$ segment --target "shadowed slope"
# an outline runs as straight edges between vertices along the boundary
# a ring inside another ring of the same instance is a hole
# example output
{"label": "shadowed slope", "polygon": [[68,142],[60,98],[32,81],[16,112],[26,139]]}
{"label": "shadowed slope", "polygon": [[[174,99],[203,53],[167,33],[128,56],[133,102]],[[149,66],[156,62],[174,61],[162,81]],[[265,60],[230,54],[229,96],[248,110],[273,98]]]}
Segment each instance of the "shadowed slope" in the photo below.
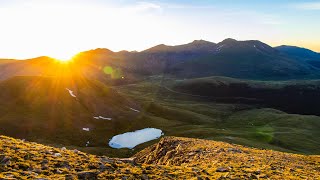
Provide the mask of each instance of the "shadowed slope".
{"label": "shadowed slope", "polygon": [[290,46],[282,45],[284,46],[279,46],[274,48],[276,49],[283,53],[288,55],[289,56],[296,58],[300,60],[316,60],[320,61],[320,54],[305,48],[298,47],[294,46]]}
{"label": "shadowed slope", "polygon": [[319,94],[320,90],[320,80],[316,80],[276,81],[257,81],[243,80],[221,77],[207,77],[205,78],[200,78],[181,81],[174,83],[172,88],[178,92],[202,96],[213,99],[216,98],[221,99],[221,101],[232,103],[237,102],[242,102],[254,104],[258,104],[282,110],[291,113],[305,114],[320,115],[320,112],[318,108],[320,104],[320,98]]}
{"label": "shadowed slope", "polygon": [[[128,99],[118,94],[117,91],[97,81],[89,80],[80,76],[40,77],[27,77],[15,77],[0,83],[0,109],[1,113],[0,118],[0,133],[25,139],[29,139],[48,142],[84,146],[88,140],[92,140],[91,144],[94,145],[106,146],[106,141],[108,137],[125,127],[117,127],[124,121],[130,125],[130,119],[134,119],[138,114],[129,109],[131,108],[140,109],[137,105]],[[108,118],[112,118],[112,120],[98,120],[93,117],[102,116]],[[90,132],[83,131],[83,128],[89,128]]]}

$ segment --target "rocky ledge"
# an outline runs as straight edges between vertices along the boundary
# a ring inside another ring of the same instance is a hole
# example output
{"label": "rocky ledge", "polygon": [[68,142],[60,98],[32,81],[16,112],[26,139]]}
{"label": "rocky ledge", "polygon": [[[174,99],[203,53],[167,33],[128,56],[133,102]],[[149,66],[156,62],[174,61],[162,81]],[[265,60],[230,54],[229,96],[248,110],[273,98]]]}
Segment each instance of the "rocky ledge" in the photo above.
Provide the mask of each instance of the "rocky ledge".
{"label": "rocky ledge", "polygon": [[184,167],[192,167],[194,172],[204,173],[209,177],[215,179],[289,179],[320,179],[320,156],[311,156],[301,155],[279,152],[271,150],[264,150],[246,147],[227,143],[208,140],[174,137],[165,137],[158,143],[141,151],[134,156],[137,163],[146,164],[173,166]]}
{"label": "rocky ledge", "polygon": [[77,150],[68,150],[65,148],[54,148],[31,142],[27,142],[20,140],[4,136],[0,136],[0,179],[80,179],[191,179],[300,179],[320,179],[320,156],[308,156],[277,152],[277,151],[253,149],[221,142],[186,138],[168,137],[162,138],[160,142],[138,153],[134,157],[125,159],[115,158],[110,158],[103,156],[97,156],[84,153]]}

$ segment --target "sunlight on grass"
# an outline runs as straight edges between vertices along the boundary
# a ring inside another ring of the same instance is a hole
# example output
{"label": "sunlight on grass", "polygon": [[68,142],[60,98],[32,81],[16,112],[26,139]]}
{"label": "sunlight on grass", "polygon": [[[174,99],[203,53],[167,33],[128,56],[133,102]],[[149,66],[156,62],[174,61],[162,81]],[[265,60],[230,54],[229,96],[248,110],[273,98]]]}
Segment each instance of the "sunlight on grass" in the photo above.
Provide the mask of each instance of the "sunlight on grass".
{"label": "sunlight on grass", "polygon": [[268,126],[263,126],[265,127],[260,127],[256,129],[256,137],[265,142],[272,142],[272,141],[274,137],[274,129],[272,127]]}

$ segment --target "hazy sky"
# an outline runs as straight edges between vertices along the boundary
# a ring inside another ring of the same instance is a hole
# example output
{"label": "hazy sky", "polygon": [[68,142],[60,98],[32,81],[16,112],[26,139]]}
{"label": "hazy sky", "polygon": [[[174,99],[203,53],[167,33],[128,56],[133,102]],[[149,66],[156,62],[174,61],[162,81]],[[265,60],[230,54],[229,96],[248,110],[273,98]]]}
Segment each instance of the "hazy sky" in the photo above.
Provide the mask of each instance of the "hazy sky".
{"label": "hazy sky", "polygon": [[142,50],[158,44],[176,45],[190,42],[196,39],[202,39],[214,42],[219,42],[226,38],[234,38],[240,40],[257,39],[274,46],[284,44],[302,46],[320,52],[320,1],[284,0],[192,0],[163,0],[145,1],[123,0],[112,1],[106,0],[21,0],[0,0],[0,57],[7,58],[29,58],[42,55],[46,55],[58,58],[66,58],[80,51],[101,47],[110,49],[114,51],[124,50]]}

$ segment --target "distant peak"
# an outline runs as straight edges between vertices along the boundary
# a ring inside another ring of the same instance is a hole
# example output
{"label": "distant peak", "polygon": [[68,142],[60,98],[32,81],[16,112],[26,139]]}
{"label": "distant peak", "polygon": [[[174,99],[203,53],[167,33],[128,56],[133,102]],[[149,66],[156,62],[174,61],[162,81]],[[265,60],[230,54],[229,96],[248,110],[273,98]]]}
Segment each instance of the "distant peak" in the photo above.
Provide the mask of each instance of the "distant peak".
{"label": "distant peak", "polygon": [[38,56],[40,57],[31,58],[34,59],[54,59],[48,56]]}
{"label": "distant peak", "polygon": [[166,48],[170,46],[164,44],[161,44],[157,45],[149,49],[155,49],[162,48]]}
{"label": "distant peak", "polygon": [[309,50],[309,49],[302,47],[295,46],[289,45],[281,45],[274,48],[281,48],[285,49],[283,48],[288,49],[302,49]]}
{"label": "distant peak", "polygon": [[28,60],[54,60],[54,58],[47,56],[41,56],[33,58],[29,59],[25,59]]}
{"label": "distant peak", "polygon": [[202,40],[195,40],[192,42],[190,43],[193,44],[212,44],[212,42],[204,40],[200,39]]}
{"label": "distant peak", "polygon": [[237,40],[230,38],[228,38],[224,40],[220,43],[230,43],[239,42]]}
{"label": "distant peak", "polygon": [[264,43],[258,40],[248,40],[244,42],[258,43],[259,44]]}
{"label": "distant peak", "polygon": [[168,47],[168,46],[164,44],[160,44],[156,46],[154,47]]}
{"label": "distant peak", "polygon": [[110,54],[114,53],[114,52],[106,48],[97,48],[95,49],[90,50],[86,51],[85,51],[78,53],[78,55],[82,55],[95,54]]}
{"label": "distant peak", "polygon": [[167,48],[171,47],[164,44],[160,44],[158,45],[157,45],[146,50],[144,51],[147,52],[151,52],[164,51],[169,49]]}
{"label": "distant peak", "polygon": [[301,55],[302,54],[308,54],[308,56],[315,56],[320,57],[320,54],[312,50],[302,47],[295,46],[289,45],[280,45],[282,46],[278,46],[274,48],[283,52],[292,53],[297,55],[297,54]]}
{"label": "distant peak", "polygon": [[112,53],[114,52],[106,48],[98,48],[90,51],[97,52],[108,53]]}

